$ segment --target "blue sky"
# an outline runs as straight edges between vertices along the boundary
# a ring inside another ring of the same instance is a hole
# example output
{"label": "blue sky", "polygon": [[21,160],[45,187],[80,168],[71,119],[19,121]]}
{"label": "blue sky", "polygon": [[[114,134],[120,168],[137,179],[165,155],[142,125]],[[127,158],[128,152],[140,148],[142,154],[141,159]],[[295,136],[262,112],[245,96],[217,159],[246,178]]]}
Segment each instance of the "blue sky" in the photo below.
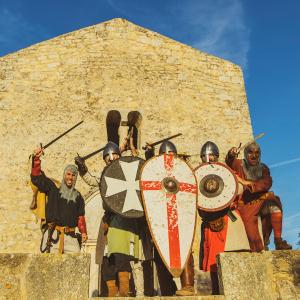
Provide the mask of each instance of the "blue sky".
{"label": "blue sky", "polygon": [[[262,1],[252,0],[166,0],[162,1],[132,0],[86,0],[42,1],[0,0],[0,56],[10,53],[44,40],[72,31],[117,17],[121,17],[201,50],[241,65],[243,69],[254,134],[265,132],[265,137],[260,140],[264,162],[269,165],[275,165],[271,170],[274,181],[273,189],[281,198],[284,206],[285,218],[284,236],[295,245],[300,227],[300,154],[299,127],[300,99],[300,1],[296,0],[268,0]],[[289,160],[293,160],[286,164],[277,164]]]}

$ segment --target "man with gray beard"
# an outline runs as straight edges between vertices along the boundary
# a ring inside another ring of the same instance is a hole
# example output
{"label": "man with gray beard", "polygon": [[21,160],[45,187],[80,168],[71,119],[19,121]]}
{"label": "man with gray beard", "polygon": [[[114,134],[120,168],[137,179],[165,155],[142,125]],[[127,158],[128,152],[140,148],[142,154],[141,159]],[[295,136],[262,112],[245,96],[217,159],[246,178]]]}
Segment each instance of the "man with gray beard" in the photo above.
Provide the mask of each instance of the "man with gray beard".
{"label": "man with gray beard", "polygon": [[[239,177],[239,182],[244,186],[244,191],[239,202],[238,208],[241,214],[249,241],[250,245],[251,251],[258,252],[264,250],[264,245],[268,244],[271,232],[274,231],[274,241],[276,250],[285,250],[292,249],[292,246],[282,239],[282,205],[279,197],[278,197],[271,191],[269,191],[272,185],[272,178],[269,169],[265,164],[261,163],[261,151],[259,145],[255,142],[246,146],[244,150],[244,159],[237,159],[238,153],[238,149],[234,147],[230,149],[227,155],[226,160],[227,165],[236,172]],[[262,220],[263,237],[264,241],[262,241],[259,231],[258,218],[260,215]]]}
{"label": "man with gray beard", "polygon": [[[80,193],[75,188],[78,171],[76,165],[69,165],[65,168],[60,188],[57,187],[54,182],[47,177],[45,175],[41,170],[41,162],[40,157],[43,152],[41,148],[34,151],[31,175],[31,181],[39,190],[41,192],[46,194],[48,199],[46,206],[46,222],[48,230],[48,234],[56,232],[56,238],[49,236],[48,241],[48,250],[53,247],[54,252],[64,253],[67,252],[80,252],[79,237],[83,243],[87,240],[87,235],[85,219],[85,203]],[[81,236],[74,230],[78,227]]]}

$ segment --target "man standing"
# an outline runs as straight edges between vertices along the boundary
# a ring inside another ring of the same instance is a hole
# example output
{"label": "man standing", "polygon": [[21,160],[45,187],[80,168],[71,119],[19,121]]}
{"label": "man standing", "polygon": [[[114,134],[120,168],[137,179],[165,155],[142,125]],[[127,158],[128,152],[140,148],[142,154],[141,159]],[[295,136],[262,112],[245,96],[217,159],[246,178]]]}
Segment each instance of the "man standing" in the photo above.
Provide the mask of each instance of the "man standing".
{"label": "man standing", "polygon": [[[264,242],[268,241],[272,228],[274,231],[274,241],[276,250],[285,250],[292,249],[292,246],[282,239],[282,206],[279,197],[275,196],[273,192],[269,191],[272,185],[272,178],[269,169],[265,164],[261,163],[261,151],[259,145],[255,142],[246,146],[244,150],[244,159],[237,159],[238,153],[238,149],[235,147],[229,150],[226,159],[226,163],[237,173],[240,178],[239,181],[243,184],[244,188],[241,201],[239,203],[239,208],[246,230],[250,245],[252,251],[257,252],[264,250]],[[261,239],[259,232],[258,217],[261,216],[262,218],[264,241]]]}
{"label": "man standing", "polygon": [[[125,218],[111,211],[108,207],[104,206],[105,214],[101,222],[99,235],[97,243],[97,248],[102,250],[97,251],[99,257],[96,258],[98,263],[102,266],[102,277],[107,287],[109,297],[115,297],[119,292],[119,296],[129,296],[129,281],[132,268],[136,265],[132,263],[138,260],[139,256],[139,245],[140,233],[143,228],[140,228],[139,223],[136,219]],[[121,152],[118,145],[112,142],[108,142],[103,152],[103,159],[107,167],[114,161],[120,158]],[[85,182],[91,186],[98,186],[100,181],[97,177],[90,174],[84,162],[79,157],[75,157],[75,162],[78,166],[80,175]],[[132,146],[132,139],[130,139],[130,149]],[[117,286],[117,282],[120,284]],[[137,287],[138,292],[140,292]]]}
{"label": "man standing", "polygon": [[[227,251],[234,251],[249,250],[249,245],[243,223],[238,211],[236,209],[237,199],[229,206],[218,211],[213,211],[209,212],[198,209],[199,214],[202,220],[201,232],[200,259],[200,270],[211,272],[210,273],[212,284],[212,294],[219,294],[219,287],[217,271],[216,256],[220,253]],[[213,163],[218,162],[219,156],[219,150],[216,144],[208,140],[202,147],[200,151],[200,156],[203,164],[206,163]]]}
{"label": "man standing", "polygon": [[[41,170],[41,162],[40,157],[44,150],[40,148],[34,151],[31,175],[31,181],[41,192],[46,194],[48,198],[48,201],[46,205],[46,222],[48,230],[47,248],[49,252],[51,247],[60,253],[71,252],[80,252],[80,244],[78,238],[80,237],[82,243],[88,239],[87,235],[85,219],[85,206],[84,201],[80,193],[75,189],[75,185],[78,171],[76,166],[72,165],[68,165],[64,170],[62,182],[60,188],[57,187],[54,182],[47,177],[45,175]],[[53,239],[52,235],[55,230],[57,233],[57,238]],[[79,236],[75,231],[77,226],[82,236]]]}
{"label": "man standing", "polygon": [[[175,294],[178,296],[191,296],[195,294],[194,289],[194,261],[192,251],[187,260],[186,266],[180,276],[180,278],[182,289],[178,290],[171,274],[166,267],[162,260],[156,247],[154,247],[154,259],[156,266],[161,295],[164,296],[172,296]],[[177,156],[177,149],[175,145],[170,141],[166,141],[161,144],[159,151],[159,155],[167,154]],[[146,159],[149,159],[154,156],[154,148],[148,146],[146,150],[145,155]]]}

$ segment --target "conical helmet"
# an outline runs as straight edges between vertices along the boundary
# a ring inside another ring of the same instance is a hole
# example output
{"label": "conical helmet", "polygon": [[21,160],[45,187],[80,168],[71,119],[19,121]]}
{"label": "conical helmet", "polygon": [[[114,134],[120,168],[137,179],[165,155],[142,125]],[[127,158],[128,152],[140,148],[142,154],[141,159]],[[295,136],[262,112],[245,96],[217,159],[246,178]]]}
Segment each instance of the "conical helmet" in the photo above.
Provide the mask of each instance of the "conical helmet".
{"label": "conical helmet", "polygon": [[170,141],[166,141],[162,143],[159,149],[159,154],[164,154],[164,153],[168,154],[170,152],[175,152],[173,153],[177,154],[177,150],[175,145],[171,142]]}
{"label": "conical helmet", "polygon": [[111,160],[113,160],[113,156],[111,155],[115,154],[119,154],[117,155],[121,156],[120,150],[118,145],[113,142],[109,141],[106,145],[104,150],[103,151],[103,158],[104,160],[106,156],[109,155]]}
{"label": "conical helmet", "polygon": [[200,153],[200,157],[206,157],[210,154],[212,154],[217,157],[219,157],[219,150],[217,146],[214,142],[210,141],[207,141],[201,148]]}

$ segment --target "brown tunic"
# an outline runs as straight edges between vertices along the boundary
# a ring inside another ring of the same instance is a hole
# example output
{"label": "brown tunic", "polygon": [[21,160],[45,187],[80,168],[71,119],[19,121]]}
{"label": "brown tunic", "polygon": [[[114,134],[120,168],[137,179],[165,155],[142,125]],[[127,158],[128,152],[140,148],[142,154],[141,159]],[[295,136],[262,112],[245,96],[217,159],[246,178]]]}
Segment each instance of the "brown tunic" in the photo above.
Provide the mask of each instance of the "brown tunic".
{"label": "brown tunic", "polygon": [[[266,203],[270,201],[274,203],[282,210],[281,203],[279,197],[275,196],[273,192],[268,192],[272,185],[272,178],[268,167],[263,164],[262,176],[260,179],[253,181],[250,187],[244,187],[244,191],[239,202],[239,210],[245,226],[250,245],[252,251],[258,252],[264,250],[264,245],[259,232],[258,221],[258,217],[263,207]],[[227,165],[237,173],[237,175],[243,179],[250,180],[246,178],[243,166],[243,160],[239,159],[229,159],[227,156],[226,161]]]}

